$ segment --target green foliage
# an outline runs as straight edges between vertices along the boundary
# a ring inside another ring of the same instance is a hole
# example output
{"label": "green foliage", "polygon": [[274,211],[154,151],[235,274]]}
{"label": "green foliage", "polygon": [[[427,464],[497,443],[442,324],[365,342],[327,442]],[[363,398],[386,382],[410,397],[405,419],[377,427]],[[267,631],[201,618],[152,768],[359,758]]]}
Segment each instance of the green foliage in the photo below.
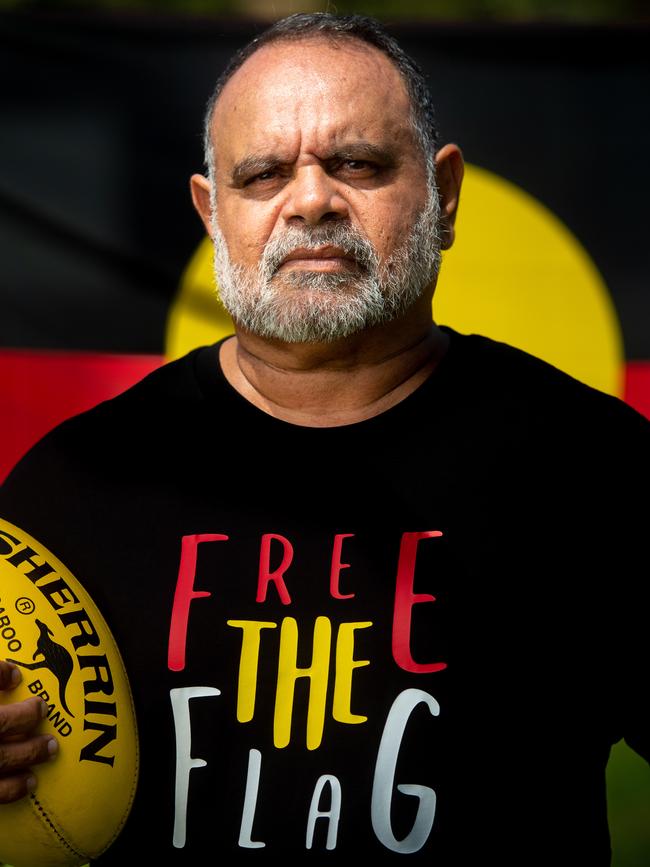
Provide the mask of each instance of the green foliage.
{"label": "green foliage", "polygon": [[610,826],[613,852],[612,867],[646,867],[650,862],[650,822],[648,812],[650,785],[650,766],[622,741],[613,747],[607,769],[607,780]]}

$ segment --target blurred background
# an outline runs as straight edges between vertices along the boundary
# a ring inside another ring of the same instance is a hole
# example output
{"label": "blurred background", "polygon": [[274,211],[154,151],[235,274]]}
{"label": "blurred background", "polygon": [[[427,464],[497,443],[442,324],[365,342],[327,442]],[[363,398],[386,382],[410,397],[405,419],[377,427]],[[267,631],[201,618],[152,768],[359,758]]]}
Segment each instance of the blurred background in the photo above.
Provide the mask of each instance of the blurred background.
{"label": "blurred background", "polygon": [[[0,118],[0,369],[3,408],[0,429],[0,481],[29,446],[60,420],[124,389],[164,361],[231,331],[231,323],[215,297],[209,245],[189,199],[188,176],[203,169],[201,119],[211,88],[230,54],[271,21],[297,11],[364,13],[379,17],[428,74],[443,140],[459,143],[468,162],[454,247],[445,254],[433,316],[463,331],[484,333],[533,352],[596,388],[618,395],[650,418],[650,253],[648,216],[650,132],[650,3],[646,0],[339,0],[335,3],[250,0],[98,0],[91,2],[0,0],[0,75],[3,83]],[[650,768],[623,744],[617,744],[608,768],[614,867],[647,867],[650,863]]]}

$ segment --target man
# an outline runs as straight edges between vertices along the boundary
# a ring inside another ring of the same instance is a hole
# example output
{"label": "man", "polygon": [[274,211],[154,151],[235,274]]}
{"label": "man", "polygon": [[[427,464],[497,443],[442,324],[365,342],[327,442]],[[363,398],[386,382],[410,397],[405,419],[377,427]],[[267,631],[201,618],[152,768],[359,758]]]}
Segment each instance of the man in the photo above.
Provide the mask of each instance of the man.
{"label": "man", "polygon": [[[135,694],[142,748],[141,782],[130,821],[101,863],[129,863],[137,851],[166,864],[290,861],[328,863],[338,854],[383,864],[408,859],[431,864],[610,864],[604,772],[611,745],[623,737],[646,758],[650,756],[646,642],[642,627],[643,537],[632,494],[646,489],[649,425],[638,413],[519,350],[433,322],[430,309],[442,250],[453,243],[463,159],[456,145],[438,146],[425,82],[412,61],[369,18],[297,15],[278,23],[235,58],[218,83],[206,123],[208,177],[192,176],[192,199],[215,244],[215,267],[221,295],[236,324],[236,336],[168,365],[123,395],[65,424],[43,440],[12,474],[0,495],[0,513],[48,544],[87,586],[119,641]],[[0,797],[9,802],[33,787],[50,741],[36,734],[37,700],[0,709],[4,732],[23,732],[23,740],[3,739]],[[16,670],[0,665],[5,688]]]}

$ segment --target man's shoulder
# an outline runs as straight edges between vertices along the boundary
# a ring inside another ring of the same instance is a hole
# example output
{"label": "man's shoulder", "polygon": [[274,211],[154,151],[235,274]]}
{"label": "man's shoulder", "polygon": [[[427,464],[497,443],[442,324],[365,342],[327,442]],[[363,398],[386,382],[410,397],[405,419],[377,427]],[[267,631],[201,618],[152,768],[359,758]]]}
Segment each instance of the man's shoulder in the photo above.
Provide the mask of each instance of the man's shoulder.
{"label": "man's shoulder", "polygon": [[216,352],[216,345],[212,347],[204,346],[195,348],[178,358],[167,361],[116,396],[99,404],[91,410],[76,417],[92,419],[94,415],[128,413],[139,407],[151,408],[158,404],[168,404],[172,402],[182,401],[186,403],[197,402],[202,399],[203,394],[197,373],[198,360],[203,354]]}
{"label": "man's shoulder", "polygon": [[464,379],[471,394],[485,406],[521,413],[525,412],[544,420],[545,424],[566,426],[571,423],[581,425],[609,421],[650,433],[650,421],[630,405],[620,396],[609,393],[576,377],[546,360],[512,344],[477,333],[465,334],[453,332],[454,339],[463,344],[462,361]]}
{"label": "man's shoulder", "polygon": [[22,471],[46,467],[51,468],[60,463],[68,469],[76,463],[92,461],[94,466],[102,459],[109,463],[111,454],[135,453],[143,448],[155,450],[156,434],[160,435],[185,422],[191,425],[191,418],[204,399],[196,370],[198,359],[201,354],[216,351],[216,347],[198,347],[180,358],[167,362],[121,393],[63,421],[43,436],[27,453],[10,474],[8,481]]}
{"label": "man's shoulder", "polygon": [[101,428],[127,425],[145,422],[157,413],[170,412],[181,403],[186,407],[202,402],[203,394],[196,371],[199,355],[211,351],[214,347],[198,347],[178,358],[166,362],[117,395],[101,402],[89,409],[73,416],[60,424],[52,433],[62,436],[71,435],[78,431],[85,434],[94,427]]}

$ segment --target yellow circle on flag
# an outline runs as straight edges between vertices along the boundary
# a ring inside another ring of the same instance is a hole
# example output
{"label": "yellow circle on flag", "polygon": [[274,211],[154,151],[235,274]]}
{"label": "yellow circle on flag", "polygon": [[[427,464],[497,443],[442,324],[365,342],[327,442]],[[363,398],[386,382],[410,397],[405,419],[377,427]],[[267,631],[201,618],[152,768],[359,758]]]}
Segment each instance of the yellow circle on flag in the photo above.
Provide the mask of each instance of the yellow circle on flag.
{"label": "yellow circle on flag", "polygon": [[[436,323],[447,324],[463,333],[479,333],[510,344],[538,356],[580,380],[610,394],[622,397],[624,380],[624,351],[620,324],[608,289],[586,250],[556,215],[521,188],[482,168],[467,164],[453,248],[443,254],[443,263],[432,309]],[[166,338],[166,357],[173,360],[199,345],[209,344],[234,332],[233,321],[218,301],[213,272],[211,240],[206,237],[197,249],[182,276],[179,291],[169,313]]]}

